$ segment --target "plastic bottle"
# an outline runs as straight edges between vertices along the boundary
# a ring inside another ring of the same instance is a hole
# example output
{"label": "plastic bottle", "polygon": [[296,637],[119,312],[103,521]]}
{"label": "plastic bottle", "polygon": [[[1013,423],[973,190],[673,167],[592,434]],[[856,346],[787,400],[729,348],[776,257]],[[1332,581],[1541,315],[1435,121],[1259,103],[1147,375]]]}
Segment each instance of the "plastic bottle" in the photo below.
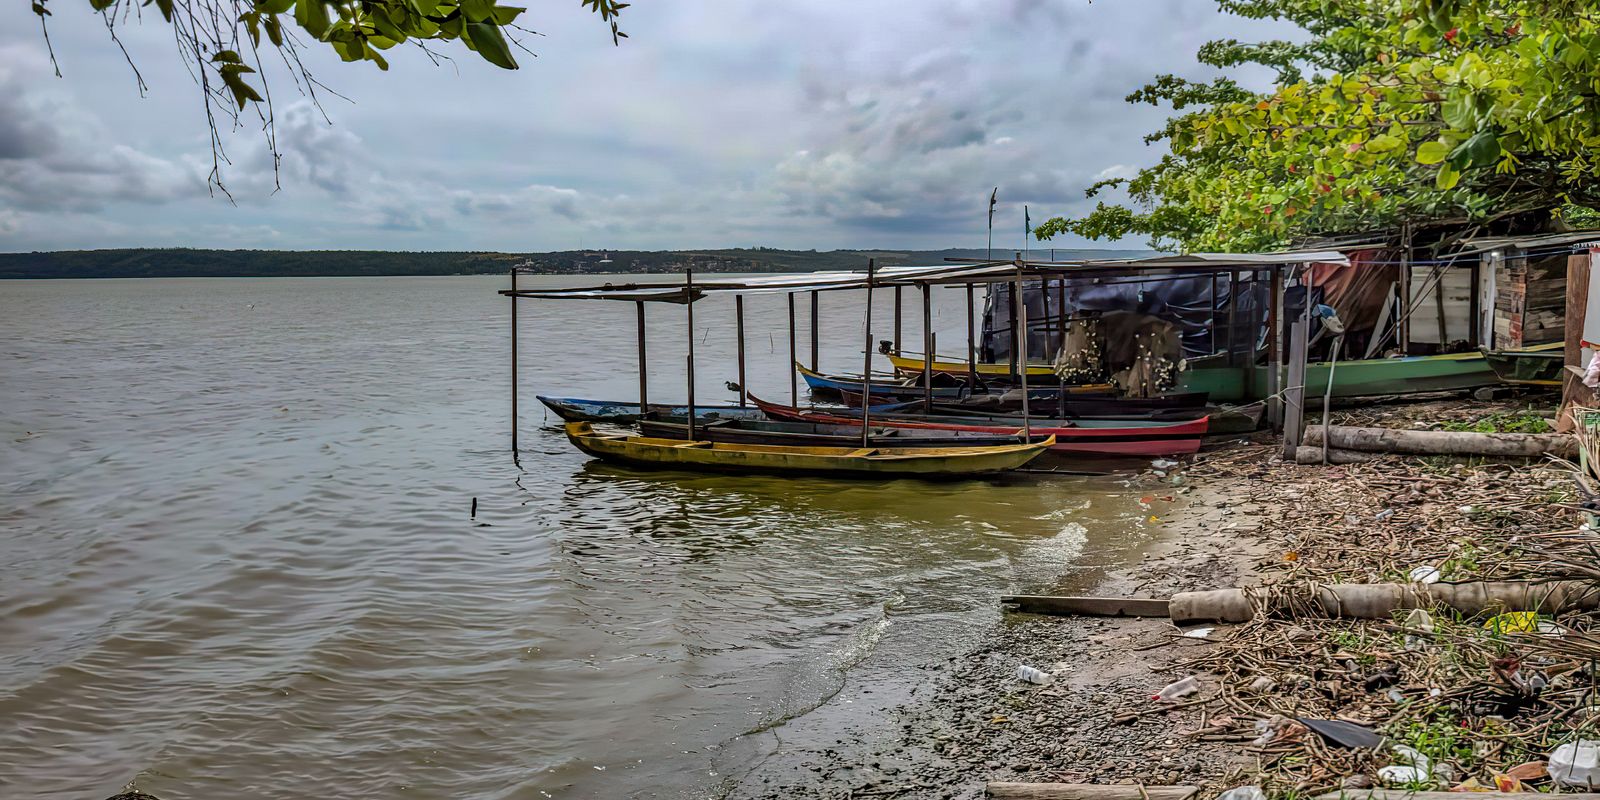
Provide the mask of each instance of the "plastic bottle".
{"label": "plastic bottle", "polygon": [[1200,688],[1197,679],[1193,676],[1189,676],[1163,687],[1159,692],[1152,696],[1151,700],[1168,701],[1197,692]]}
{"label": "plastic bottle", "polygon": [[1025,664],[1019,665],[1016,673],[1019,680],[1038,685],[1051,685],[1054,681],[1054,676],[1050,673]]}
{"label": "plastic bottle", "polygon": [[1017,679],[1039,685],[1048,685],[1053,683],[1054,679],[1053,675],[1028,665],[1023,664],[1018,666],[1017,673]]}

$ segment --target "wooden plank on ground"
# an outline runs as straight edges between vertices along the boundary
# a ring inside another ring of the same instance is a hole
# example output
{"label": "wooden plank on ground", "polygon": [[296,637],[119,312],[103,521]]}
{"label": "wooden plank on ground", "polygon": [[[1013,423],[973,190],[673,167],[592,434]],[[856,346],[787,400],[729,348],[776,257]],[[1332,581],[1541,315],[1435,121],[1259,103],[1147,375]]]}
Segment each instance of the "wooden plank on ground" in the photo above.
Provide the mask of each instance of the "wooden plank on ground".
{"label": "wooden plank on ground", "polygon": [[1007,595],[1001,597],[1001,604],[1017,605],[1019,612],[1056,615],[1160,617],[1168,617],[1168,599],[1137,598]]}
{"label": "wooden plank on ground", "polygon": [[[1317,800],[1461,800],[1464,793],[1454,792],[1423,792],[1398,789],[1363,789],[1334,791],[1317,796]],[[1558,796],[1562,800],[1600,800],[1600,794],[1592,793],[1569,793],[1555,794],[1536,792],[1514,792],[1508,793],[1494,792],[1489,794],[1496,800],[1549,800]]]}
{"label": "wooden plank on ground", "polygon": [[[991,782],[986,785],[986,796],[1011,800],[1188,800],[1198,794],[1198,788],[1191,786],[1156,786],[1089,784]],[[1449,800],[1461,800],[1458,795]]]}

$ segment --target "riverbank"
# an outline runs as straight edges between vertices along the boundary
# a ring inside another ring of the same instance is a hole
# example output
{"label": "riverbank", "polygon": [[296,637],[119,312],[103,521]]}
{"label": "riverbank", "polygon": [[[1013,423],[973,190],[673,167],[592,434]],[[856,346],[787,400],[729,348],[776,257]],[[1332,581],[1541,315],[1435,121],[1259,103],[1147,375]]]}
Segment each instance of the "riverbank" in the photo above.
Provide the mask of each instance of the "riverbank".
{"label": "riverbank", "polygon": [[[1072,618],[1011,615],[985,644],[931,674],[922,697],[893,709],[900,735],[880,744],[866,764],[846,746],[812,754],[811,775],[768,788],[760,797],[982,797],[987,781],[1197,785],[1211,795],[1239,785],[1260,785],[1274,795],[1373,785],[1392,752],[1340,750],[1291,720],[1295,717],[1351,721],[1420,751],[1438,766],[1433,775],[1407,788],[1493,785],[1495,777],[1547,751],[1568,732],[1541,713],[1520,716],[1476,702],[1497,691],[1495,660],[1516,649],[1502,640],[1485,642],[1481,621],[1441,615],[1428,638],[1398,629],[1395,621],[1277,620],[1218,626],[1204,638],[1185,636],[1166,619]],[[1257,442],[1201,455],[1182,475],[1178,486],[1150,473],[1139,479],[1150,493],[1143,498],[1165,529],[1137,565],[1062,585],[1060,593],[1150,597],[1239,585],[1403,581],[1413,568],[1433,567],[1448,581],[1545,576],[1528,544],[1551,531],[1577,527],[1570,472],[1549,465],[1390,457],[1344,467],[1297,466],[1276,461],[1277,446]],[[1340,423],[1381,420],[1390,426],[1473,426],[1487,416],[1517,417],[1519,407],[1449,401],[1401,407],[1364,408],[1338,415]],[[1159,687],[1192,674],[1201,684],[1197,694],[1164,706],[1150,700]],[[1051,672],[1056,680],[1044,688],[1016,680],[1019,663]]]}

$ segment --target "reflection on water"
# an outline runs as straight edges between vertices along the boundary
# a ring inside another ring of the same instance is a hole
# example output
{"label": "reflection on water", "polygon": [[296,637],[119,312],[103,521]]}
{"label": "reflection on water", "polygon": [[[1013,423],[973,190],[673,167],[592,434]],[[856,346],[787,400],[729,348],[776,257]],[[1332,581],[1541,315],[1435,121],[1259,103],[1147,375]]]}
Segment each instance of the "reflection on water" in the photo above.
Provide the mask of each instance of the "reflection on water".
{"label": "reflection on water", "polygon": [[[758,763],[794,717],[840,713],[845,675],[942,660],[996,623],[999,592],[1048,588],[1062,571],[1085,568],[1105,546],[1145,535],[1136,505],[1112,479],[1009,477],[955,483],[861,482],[632,471],[593,462],[571,448],[538,410],[524,412],[522,470],[507,458],[506,301],[493,293],[502,278],[9,282],[0,302],[0,656],[0,798],[108,797],[129,781],[166,799],[281,796],[542,797],[701,797]],[[522,322],[524,409],[537,393],[630,398],[636,389],[631,305],[573,302],[528,304]],[[749,300],[750,384],[780,397],[787,393],[785,308],[781,296]],[[697,312],[698,397],[723,401],[733,353],[731,302],[710,299]],[[681,399],[682,308],[651,309],[652,396]],[[859,359],[860,310],[847,294],[824,298],[823,367]],[[959,339],[961,292],[939,298],[936,325]]]}

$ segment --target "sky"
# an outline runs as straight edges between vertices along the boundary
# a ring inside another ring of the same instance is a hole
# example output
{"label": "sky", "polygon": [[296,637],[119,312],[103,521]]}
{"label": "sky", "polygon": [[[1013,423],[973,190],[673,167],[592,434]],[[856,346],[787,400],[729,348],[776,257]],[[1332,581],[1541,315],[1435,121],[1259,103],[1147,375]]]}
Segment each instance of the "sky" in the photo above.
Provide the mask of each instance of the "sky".
{"label": "sky", "polygon": [[[1123,99],[1158,73],[1201,79],[1217,74],[1193,57],[1208,39],[1277,39],[1296,33],[1280,24],[1231,18],[1207,0],[977,0],[751,2],[747,0],[637,0],[621,17],[629,37],[614,47],[607,28],[574,0],[544,2],[519,20],[533,31],[516,72],[491,67],[456,43],[440,49],[458,57],[437,67],[415,48],[390,50],[388,72],[313,49],[307,62],[314,76],[340,96],[322,92],[320,112],[283,71],[267,72],[277,113],[278,187],[259,121],[224,133],[227,198],[207,187],[212,155],[200,91],[177,54],[170,28],[153,13],[119,33],[149,88],[141,97],[132,71],[85,0],[55,0],[49,30],[62,77],[55,77],[36,20],[25,2],[0,3],[0,251],[149,247],[431,250],[677,249],[762,246],[798,249],[983,247],[989,191],[999,186],[995,246],[1021,247],[1024,203],[1035,221],[1092,209],[1082,190],[1100,178],[1130,175],[1166,152],[1143,142],[1168,111]],[[1269,74],[1237,72],[1247,85],[1266,86]],[[1082,239],[1057,238],[1056,247],[1084,246]]]}

